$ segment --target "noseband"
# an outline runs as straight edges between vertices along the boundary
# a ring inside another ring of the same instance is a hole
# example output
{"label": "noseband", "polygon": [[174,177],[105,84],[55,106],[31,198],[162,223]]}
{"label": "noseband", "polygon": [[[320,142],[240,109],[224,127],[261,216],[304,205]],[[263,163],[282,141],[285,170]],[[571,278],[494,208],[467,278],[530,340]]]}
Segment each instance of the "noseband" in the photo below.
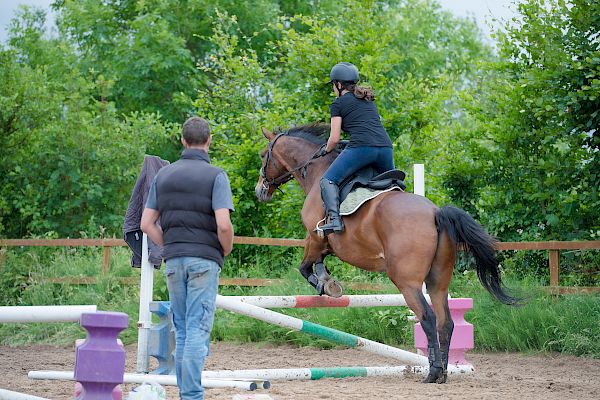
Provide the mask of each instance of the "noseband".
{"label": "noseband", "polygon": [[308,165],[314,160],[320,157],[322,157],[321,150],[327,144],[324,144],[306,161],[299,166],[294,168],[280,176],[272,179],[269,179],[266,174],[269,162],[273,156],[273,148],[278,139],[283,136],[288,134],[288,131],[277,134],[275,137],[269,144],[267,155],[264,165],[261,169],[260,174],[263,179],[263,189],[268,190],[271,186],[277,189],[282,185],[293,179],[295,173],[301,170],[301,176],[306,178],[307,169]]}

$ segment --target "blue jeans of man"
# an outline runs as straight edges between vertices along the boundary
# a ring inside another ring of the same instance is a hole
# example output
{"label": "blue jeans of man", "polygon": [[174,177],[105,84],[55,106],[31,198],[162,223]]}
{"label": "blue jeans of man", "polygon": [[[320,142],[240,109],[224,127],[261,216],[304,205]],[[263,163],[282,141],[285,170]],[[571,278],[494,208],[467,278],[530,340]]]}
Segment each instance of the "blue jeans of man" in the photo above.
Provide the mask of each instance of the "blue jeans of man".
{"label": "blue jeans of man", "polygon": [[392,147],[361,146],[363,147],[346,147],[330,166],[324,174],[324,178],[338,185],[345,179],[353,174],[365,166],[372,165],[378,173],[382,173],[394,169],[393,151]]}
{"label": "blue jeans of man", "polygon": [[180,393],[180,398],[186,400],[200,400],[204,398],[204,390],[201,383],[201,374],[204,367],[205,360],[209,353],[210,335],[214,319],[215,305],[219,279],[220,267],[216,262],[198,257],[177,257],[166,261],[166,267],[165,271],[175,329],[176,345],[176,353],[175,357],[177,382]]}

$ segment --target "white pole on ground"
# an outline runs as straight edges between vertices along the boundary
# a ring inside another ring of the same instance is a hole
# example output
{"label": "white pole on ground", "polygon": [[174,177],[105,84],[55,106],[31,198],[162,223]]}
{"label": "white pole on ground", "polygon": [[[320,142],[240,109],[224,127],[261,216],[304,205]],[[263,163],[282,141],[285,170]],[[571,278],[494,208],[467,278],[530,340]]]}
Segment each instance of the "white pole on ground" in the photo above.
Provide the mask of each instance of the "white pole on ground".
{"label": "white pole on ground", "polygon": [[[207,389],[220,388],[233,388],[245,390],[255,390],[258,386],[257,382],[266,387],[270,386],[269,382],[262,380],[248,380],[222,379],[208,378],[202,380],[202,386]],[[130,383],[141,384],[145,382],[156,383],[167,386],[177,386],[176,375],[133,374],[131,373],[125,373],[123,379],[123,383]],[[74,373],[70,371],[39,370],[41,371],[30,371],[27,378],[41,380],[74,380]]]}
{"label": "white pole on ground", "polygon": [[[428,371],[428,367],[422,366],[414,366],[401,365],[397,366],[374,366],[362,367],[358,366],[346,367],[318,368],[299,368],[277,369],[234,370],[204,371],[203,376],[214,379],[262,379],[270,381],[283,380],[314,380],[326,378],[363,377],[386,376],[399,376],[404,377],[409,373],[423,375],[427,375]],[[454,375],[470,374],[474,372],[473,366],[469,365],[448,365],[448,373]]]}
{"label": "white pole on ground", "polygon": [[153,292],[153,267],[150,263],[148,257],[148,238],[144,232],[142,240],[141,283],[140,281],[140,301],[138,323],[138,341],[137,364],[137,373],[149,373],[148,345],[150,328],[151,328],[151,313],[149,305],[152,300]]}
{"label": "white pole on ground", "polygon": [[98,310],[96,305],[66,305],[64,306],[6,306],[0,307],[0,323],[32,323],[41,322],[45,323],[50,322],[79,322],[82,313],[94,313]]}
{"label": "white pole on ground", "polygon": [[44,398],[17,392],[1,389],[0,390],[0,400],[50,400],[45,398]]}

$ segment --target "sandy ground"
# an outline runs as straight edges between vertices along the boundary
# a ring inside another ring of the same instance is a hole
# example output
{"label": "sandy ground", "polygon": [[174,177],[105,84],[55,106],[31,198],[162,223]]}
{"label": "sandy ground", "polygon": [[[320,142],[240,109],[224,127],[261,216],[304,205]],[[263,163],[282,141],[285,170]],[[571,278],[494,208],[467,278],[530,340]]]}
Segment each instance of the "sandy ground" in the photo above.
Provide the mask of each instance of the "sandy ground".
{"label": "sandy ground", "polygon": [[[443,385],[419,383],[419,377],[413,376],[405,377],[328,379],[317,381],[273,381],[271,389],[252,392],[243,392],[233,389],[212,389],[207,392],[206,399],[230,399],[239,394],[268,394],[271,398],[280,400],[313,399],[355,399],[359,400],[374,399],[380,400],[395,399],[511,399],[527,400],[532,399],[548,400],[553,399],[600,399],[600,360],[558,355],[487,354],[472,354],[467,357],[477,367],[473,376],[450,377],[448,383]],[[323,350],[309,348],[277,347],[249,344],[216,343],[212,347],[212,353],[207,363],[207,369],[297,368],[302,367],[370,366],[394,364],[392,360],[351,349]],[[32,381],[27,378],[27,372],[35,369],[72,370],[75,356],[73,348],[35,345],[22,347],[0,346],[0,388],[23,392],[52,399],[72,399],[73,382],[45,381]],[[128,346],[127,351],[127,372],[135,372],[135,346]],[[170,387],[167,392],[169,399],[178,399],[177,388]],[[134,385],[123,385],[124,399]]]}

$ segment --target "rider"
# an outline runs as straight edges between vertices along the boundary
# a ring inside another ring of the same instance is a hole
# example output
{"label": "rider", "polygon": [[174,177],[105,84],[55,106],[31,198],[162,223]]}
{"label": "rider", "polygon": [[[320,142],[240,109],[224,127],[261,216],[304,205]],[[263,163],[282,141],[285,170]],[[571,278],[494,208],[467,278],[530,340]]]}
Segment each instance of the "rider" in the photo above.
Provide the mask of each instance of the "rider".
{"label": "rider", "polygon": [[329,222],[320,227],[325,235],[332,233],[340,233],[345,229],[339,213],[339,186],[342,181],[364,167],[370,165],[379,173],[394,169],[392,142],[381,122],[377,107],[374,101],[374,92],[369,88],[358,86],[359,72],[353,64],[346,62],[337,63],[331,70],[330,79],[336,98],[330,106],[331,116],[331,131],[324,154],[331,152],[340,141],[341,129],[350,136],[349,143],[324,174],[320,181],[321,195]]}

